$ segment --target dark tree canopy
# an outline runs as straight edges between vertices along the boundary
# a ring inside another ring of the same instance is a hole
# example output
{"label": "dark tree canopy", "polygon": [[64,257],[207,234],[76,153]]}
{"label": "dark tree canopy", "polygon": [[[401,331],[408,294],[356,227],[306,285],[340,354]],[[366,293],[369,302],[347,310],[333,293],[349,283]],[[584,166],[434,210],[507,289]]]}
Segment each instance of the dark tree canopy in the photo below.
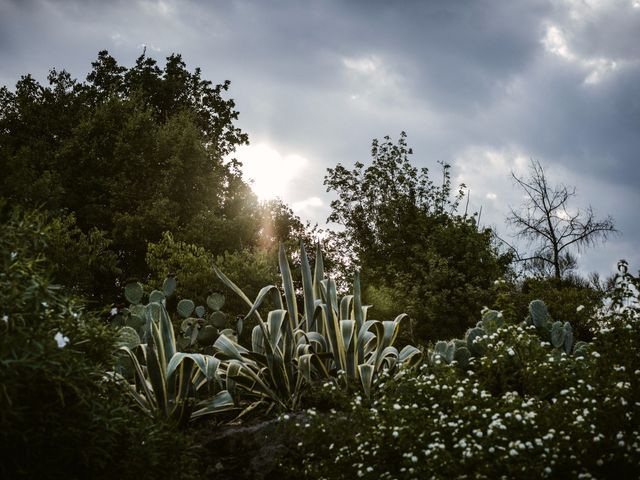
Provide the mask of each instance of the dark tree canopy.
{"label": "dark tree canopy", "polygon": [[164,231],[170,231],[178,240],[203,247],[214,254],[261,246],[263,225],[270,214],[270,207],[261,207],[249,186],[242,180],[239,162],[226,160],[237,146],[248,143],[248,137],[234,123],[238,117],[233,100],[224,98],[230,83],[215,84],[202,78],[200,70],[189,71],[180,55],[169,55],[163,67],[143,53],[130,68],[119,65],[106,51],[101,51],[84,83],[77,81],[66,71],[51,70],[47,85],[42,85],[29,75],[23,76],[13,91],[2,86],[0,95],[0,196],[15,204],[30,208],[39,207],[59,215],[73,214],[78,228],[87,233],[94,229],[103,233],[118,257],[123,277],[146,275],[145,255],[148,243],[160,241]]}
{"label": "dark tree canopy", "polygon": [[410,161],[411,150],[406,144],[406,136],[403,132],[396,144],[387,137],[382,141],[373,140],[371,165],[367,166],[358,162],[352,171],[339,164],[329,171],[324,181],[328,191],[335,191],[339,197],[331,203],[332,211],[329,220],[343,225],[342,241],[345,249],[353,253],[368,289],[369,301],[376,306],[376,298],[390,302],[389,307],[408,312],[416,322],[416,334],[422,341],[462,334],[465,328],[478,320],[481,308],[490,303],[493,282],[506,272],[511,257],[499,255],[494,248],[492,233],[489,229],[479,230],[473,215],[459,214],[458,209],[464,196],[463,185],[453,194],[448,164],[442,164],[441,182],[437,183],[430,178],[428,168],[415,168]]}

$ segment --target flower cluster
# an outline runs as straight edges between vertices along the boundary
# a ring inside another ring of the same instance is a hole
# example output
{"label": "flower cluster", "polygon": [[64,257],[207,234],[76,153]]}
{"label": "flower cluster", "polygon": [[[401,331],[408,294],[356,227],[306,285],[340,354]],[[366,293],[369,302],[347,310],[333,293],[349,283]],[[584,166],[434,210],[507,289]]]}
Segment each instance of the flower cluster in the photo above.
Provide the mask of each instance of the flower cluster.
{"label": "flower cluster", "polygon": [[423,366],[415,373],[407,372],[401,379],[384,379],[379,396],[368,403],[354,396],[342,410],[313,415],[294,433],[300,438],[299,457],[295,459],[297,472],[302,461],[307,478],[411,479],[416,478],[584,478],[638,477],[640,469],[640,322],[612,318],[605,321],[590,347],[579,355],[568,355],[541,340],[531,326],[510,325],[479,339],[486,347],[485,356],[473,359],[464,370],[454,362],[449,365],[442,362]]}

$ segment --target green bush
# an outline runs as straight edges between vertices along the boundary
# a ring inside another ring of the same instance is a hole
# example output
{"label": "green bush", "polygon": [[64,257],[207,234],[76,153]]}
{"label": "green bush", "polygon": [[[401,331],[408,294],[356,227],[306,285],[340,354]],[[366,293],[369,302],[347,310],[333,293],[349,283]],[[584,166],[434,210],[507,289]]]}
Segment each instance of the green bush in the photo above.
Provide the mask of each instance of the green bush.
{"label": "green bush", "polygon": [[399,380],[388,379],[381,395],[370,403],[357,395],[340,409],[309,415],[305,421],[281,421],[299,440],[297,453],[282,461],[282,475],[292,478],[323,478],[327,479],[366,478],[372,479],[461,478],[638,478],[640,470],[640,321],[627,316],[612,314],[601,320],[593,341],[581,354],[567,355],[541,339],[533,326],[508,325],[489,336],[485,356],[471,361],[467,368],[439,361],[424,365],[416,375],[408,372]]}
{"label": "green bush", "polygon": [[113,331],[99,319],[85,311],[81,303],[50,282],[48,261],[39,252],[40,243],[45,236],[41,216],[15,210],[2,226],[3,234],[0,244],[0,383],[0,447],[3,458],[0,468],[0,478],[147,478],[154,475],[170,475],[177,478],[192,478],[197,475],[197,462],[191,441],[182,434],[139,414],[133,407],[123,388],[104,375],[111,363],[114,346]]}

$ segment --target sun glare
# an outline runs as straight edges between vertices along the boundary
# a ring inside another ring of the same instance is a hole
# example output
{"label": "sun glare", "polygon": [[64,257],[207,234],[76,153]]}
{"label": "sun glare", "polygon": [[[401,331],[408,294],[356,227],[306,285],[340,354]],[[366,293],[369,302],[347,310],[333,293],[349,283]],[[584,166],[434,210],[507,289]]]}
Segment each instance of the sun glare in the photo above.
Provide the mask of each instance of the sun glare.
{"label": "sun glare", "polygon": [[308,161],[302,156],[295,154],[284,155],[266,143],[258,143],[258,144],[245,146],[238,148],[235,156],[243,165],[242,169],[245,180],[249,182],[255,194],[263,201],[278,197],[285,199],[290,192],[292,183],[301,173]]}

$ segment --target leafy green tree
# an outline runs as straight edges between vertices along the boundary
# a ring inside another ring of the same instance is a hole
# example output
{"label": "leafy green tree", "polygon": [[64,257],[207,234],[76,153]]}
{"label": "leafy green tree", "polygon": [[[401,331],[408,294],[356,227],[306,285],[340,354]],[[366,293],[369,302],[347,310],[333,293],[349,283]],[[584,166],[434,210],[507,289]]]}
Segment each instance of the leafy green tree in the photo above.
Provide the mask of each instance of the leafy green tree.
{"label": "leafy green tree", "polygon": [[442,181],[438,185],[431,179],[427,168],[416,169],[410,162],[411,149],[407,145],[404,131],[396,144],[386,137],[383,142],[373,140],[371,165],[366,166],[358,161],[352,171],[339,164],[328,171],[325,181],[328,191],[335,191],[339,197],[331,203],[332,212],[328,220],[345,226],[341,236],[343,249],[353,253],[355,260],[354,267],[362,269],[363,285],[375,285],[365,292],[373,305],[380,300],[392,302],[378,312],[384,315],[389,311],[406,311],[414,320],[413,334],[422,342],[462,334],[468,326],[476,322],[481,308],[491,303],[494,297],[493,282],[507,272],[511,256],[499,254],[493,244],[493,232],[489,229],[479,230],[473,215],[457,213],[464,195],[464,184],[453,194],[448,164],[442,164]]}
{"label": "leafy green tree", "polygon": [[[0,194],[13,203],[30,207],[41,206],[56,214],[73,213],[79,228],[85,233],[95,229],[103,233],[118,257],[123,278],[130,275],[142,276],[146,274],[145,256],[148,242],[160,240],[163,232],[170,231],[180,240],[200,245],[215,253],[256,246],[259,242],[260,211],[256,198],[242,178],[238,162],[224,160],[239,145],[247,143],[247,136],[233,124],[238,116],[233,100],[224,99],[230,82],[214,85],[201,77],[200,69],[190,72],[179,55],[170,55],[162,69],[154,59],[142,54],[131,69],[121,66],[104,50],[84,82],[79,82],[64,71],[51,70],[48,86],[43,86],[28,75],[21,78],[14,90],[0,88],[0,167],[5,174],[0,180]],[[114,277],[109,283],[116,289]]]}

